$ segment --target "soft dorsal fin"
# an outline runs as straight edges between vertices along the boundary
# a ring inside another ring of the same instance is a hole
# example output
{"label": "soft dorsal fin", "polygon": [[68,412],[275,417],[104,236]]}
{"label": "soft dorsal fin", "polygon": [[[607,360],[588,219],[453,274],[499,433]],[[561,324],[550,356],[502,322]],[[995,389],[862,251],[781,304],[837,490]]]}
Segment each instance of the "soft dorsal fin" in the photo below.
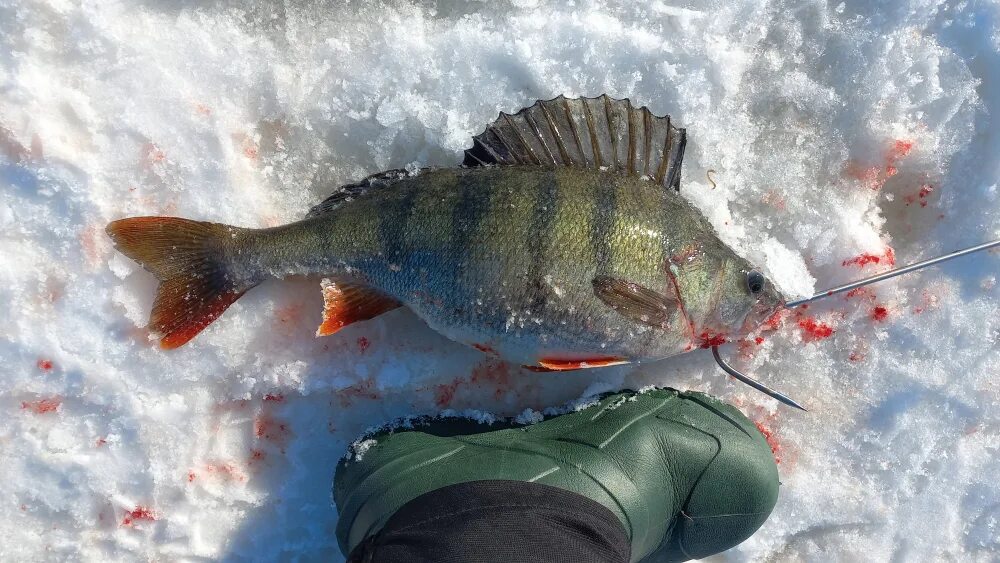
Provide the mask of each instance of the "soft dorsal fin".
{"label": "soft dorsal fin", "polygon": [[671,126],[670,116],[654,116],[646,106],[635,108],[628,99],[613,99],[605,94],[595,98],[568,98],[561,96],[545,101],[540,101],[513,114],[503,113],[480,134],[473,138],[473,147],[465,151],[464,166],[503,165],[518,165],[573,166],[614,170],[632,175],[647,176],[666,187],[679,190],[680,172],[686,141],[685,130]]}
{"label": "soft dorsal fin", "polygon": [[311,218],[328,212],[376,187],[387,185],[409,175],[406,169],[393,169],[371,175],[357,182],[342,186],[324,200],[310,209],[305,218]]}

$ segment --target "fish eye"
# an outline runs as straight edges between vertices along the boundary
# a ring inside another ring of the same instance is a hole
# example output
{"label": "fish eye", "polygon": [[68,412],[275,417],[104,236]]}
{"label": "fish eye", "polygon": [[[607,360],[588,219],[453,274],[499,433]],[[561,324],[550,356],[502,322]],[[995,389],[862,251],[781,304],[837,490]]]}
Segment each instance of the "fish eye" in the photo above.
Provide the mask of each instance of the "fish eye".
{"label": "fish eye", "polygon": [[765,278],[763,274],[756,270],[752,270],[747,273],[746,281],[749,291],[753,294],[757,294],[764,290]]}

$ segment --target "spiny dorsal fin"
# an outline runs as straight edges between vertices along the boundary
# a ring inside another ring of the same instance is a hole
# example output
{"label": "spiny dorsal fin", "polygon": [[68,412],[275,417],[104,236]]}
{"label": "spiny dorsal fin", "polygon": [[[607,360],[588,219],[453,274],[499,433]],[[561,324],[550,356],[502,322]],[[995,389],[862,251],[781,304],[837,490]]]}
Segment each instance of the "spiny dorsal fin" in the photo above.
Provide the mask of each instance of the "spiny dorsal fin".
{"label": "spiny dorsal fin", "polygon": [[626,174],[649,177],[658,183],[679,190],[680,172],[686,141],[685,130],[673,127],[668,116],[654,116],[646,106],[635,108],[628,99],[613,99],[605,94],[595,98],[568,98],[561,96],[545,101],[540,101],[511,115],[503,113],[480,134],[473,138],[473,147],[465,151],[464,166],[515,165],[573,166],[615,170]]}
{"label": "spiny dorsal fin", "polygon": [[371,175],[357,182],[342,186],[324,200],[310,209],[306,217],[308,219],[334,210],[344,203],[363,194],[372,188],[387,185],[409,175],[408,171],[404,169],[393,169]]}

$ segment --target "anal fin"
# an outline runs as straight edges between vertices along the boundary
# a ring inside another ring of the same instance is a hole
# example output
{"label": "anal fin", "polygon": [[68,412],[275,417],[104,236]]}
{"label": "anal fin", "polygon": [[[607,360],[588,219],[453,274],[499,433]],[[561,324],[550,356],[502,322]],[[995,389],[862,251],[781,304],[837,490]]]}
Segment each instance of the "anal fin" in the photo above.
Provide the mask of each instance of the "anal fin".
{"label": "anal fin", "polygon": [[631,363],[630,361],[623,358],[611,356],[597,356],[592,358],[572,359],[543,358],[538,361],[538,366],[524,366],[533,371],[569,371],[592,368],[606,367]]}
{"label": "anal fin", "polygon": [[343,328],[355,322],[367,320],[402,306],[400,302],[379,292],[368,286],[354,283],[339,283],[329,279],[322,279],[321,284],[324,300],[323,320],[316,332],[316,336],[326,336],[334,334]]}

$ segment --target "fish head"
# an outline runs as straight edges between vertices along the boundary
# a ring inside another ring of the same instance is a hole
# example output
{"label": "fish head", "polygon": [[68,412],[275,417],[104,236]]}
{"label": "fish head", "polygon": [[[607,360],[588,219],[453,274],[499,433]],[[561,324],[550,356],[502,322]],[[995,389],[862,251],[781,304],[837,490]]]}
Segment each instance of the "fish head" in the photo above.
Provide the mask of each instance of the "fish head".
{"label": "fish head", "polygon": [[681,297],[691,327],[694,346],[707,347],[738,338],[752,331],[767,321],[778,311],[784,307],[785,299],[775,285],[762,271],[719,242],[718,248],[702,247],[702,251],[684,263],[671,264],[671,272],[677,280]]}
{"label": "fish head", "polygon": [[779,311],[784,308],[786,299],[771,280],[758,269],[751,268],[744,271],[744,284],[749,292],[752,303],[749,311],[746,315],[741,328],[742,333],[750,332],[767,322]]}

